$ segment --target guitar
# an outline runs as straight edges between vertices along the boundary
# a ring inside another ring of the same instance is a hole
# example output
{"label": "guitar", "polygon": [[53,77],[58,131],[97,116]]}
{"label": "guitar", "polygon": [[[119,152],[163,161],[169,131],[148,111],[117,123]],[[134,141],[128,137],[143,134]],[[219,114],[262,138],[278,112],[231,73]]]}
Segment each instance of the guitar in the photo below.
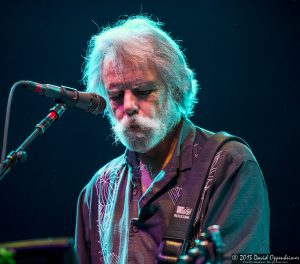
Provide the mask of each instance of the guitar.
{"label": "guitar", "polygon": [[194,244],[192,248],[188,250],[187,254],[181,256],[178,263],[183,264],[193,264],[191,263],[198,264],[206,263],[215,264],[221,264],[224,256],[223,247],[224,249],[224,244],[221,237],[220,228],[217,224],[212,226],[209,226],[206,233],[201,233],[199,239],[195,240]]}

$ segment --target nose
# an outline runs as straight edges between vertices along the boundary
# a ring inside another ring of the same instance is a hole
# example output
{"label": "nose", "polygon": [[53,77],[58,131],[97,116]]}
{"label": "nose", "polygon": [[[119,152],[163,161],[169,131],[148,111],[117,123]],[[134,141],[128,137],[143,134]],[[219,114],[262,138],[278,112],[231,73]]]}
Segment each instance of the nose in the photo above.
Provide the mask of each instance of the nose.
{"label": "nose", "polygon": [[131,116],[132,115],[136,114],[138,110],[138,100],[134,94],[133,94],[131,90],[126,89],[124,92],[124,112]]}

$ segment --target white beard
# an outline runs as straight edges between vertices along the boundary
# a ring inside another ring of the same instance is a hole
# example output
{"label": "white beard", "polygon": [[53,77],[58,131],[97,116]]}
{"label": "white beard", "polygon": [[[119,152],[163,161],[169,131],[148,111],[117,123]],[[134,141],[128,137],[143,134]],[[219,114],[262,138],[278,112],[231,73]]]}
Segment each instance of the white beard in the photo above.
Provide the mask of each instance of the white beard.
{"label": "white beard", "polygon": [[123,145],[129,149],[140,153],[144,153],[148,151],[154,147],[163,140],[172,129],[177,125],[180,120],[180,114],[172,99],[169,99],[165,108],[160,114],[159,116],[155,118],[143,117],[136,115],[129,117],[126,115],[121,121],[117,121],[112,114],[109,115],[116,142],[117,141],[120,141]]}

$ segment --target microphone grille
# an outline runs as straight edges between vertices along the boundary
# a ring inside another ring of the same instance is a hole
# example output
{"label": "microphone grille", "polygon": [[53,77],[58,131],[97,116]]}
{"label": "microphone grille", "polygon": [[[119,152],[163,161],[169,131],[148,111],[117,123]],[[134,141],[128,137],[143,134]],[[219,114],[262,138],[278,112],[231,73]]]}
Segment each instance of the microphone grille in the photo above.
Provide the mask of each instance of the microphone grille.
{"label": "microphone grille", "polygon": [[106,105],[106,102],[104,98],[99,95],[95,93],[91,93],[90,108],[89,106],[88,112],[92,113],[93,114],[98,115],[102,113],[105,109]]}

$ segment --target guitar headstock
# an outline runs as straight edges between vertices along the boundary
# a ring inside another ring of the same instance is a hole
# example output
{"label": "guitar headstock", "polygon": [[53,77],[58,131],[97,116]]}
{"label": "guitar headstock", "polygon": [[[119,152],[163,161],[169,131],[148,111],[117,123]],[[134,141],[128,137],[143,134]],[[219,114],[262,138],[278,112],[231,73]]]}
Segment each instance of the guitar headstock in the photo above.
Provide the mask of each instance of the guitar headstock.
{"label": "guitar headstock", "polygon": [[183,264],[191,264],[193,263],[198,264],[203,263],[220,264],[222,263],[224,243],[223,244],[220,231],[220,227],[217,225],[209,226],[206,233],[201,233],[200,238],[195,240],[192,248],[188,250],[187,254],[180,257],[178,263]]}

